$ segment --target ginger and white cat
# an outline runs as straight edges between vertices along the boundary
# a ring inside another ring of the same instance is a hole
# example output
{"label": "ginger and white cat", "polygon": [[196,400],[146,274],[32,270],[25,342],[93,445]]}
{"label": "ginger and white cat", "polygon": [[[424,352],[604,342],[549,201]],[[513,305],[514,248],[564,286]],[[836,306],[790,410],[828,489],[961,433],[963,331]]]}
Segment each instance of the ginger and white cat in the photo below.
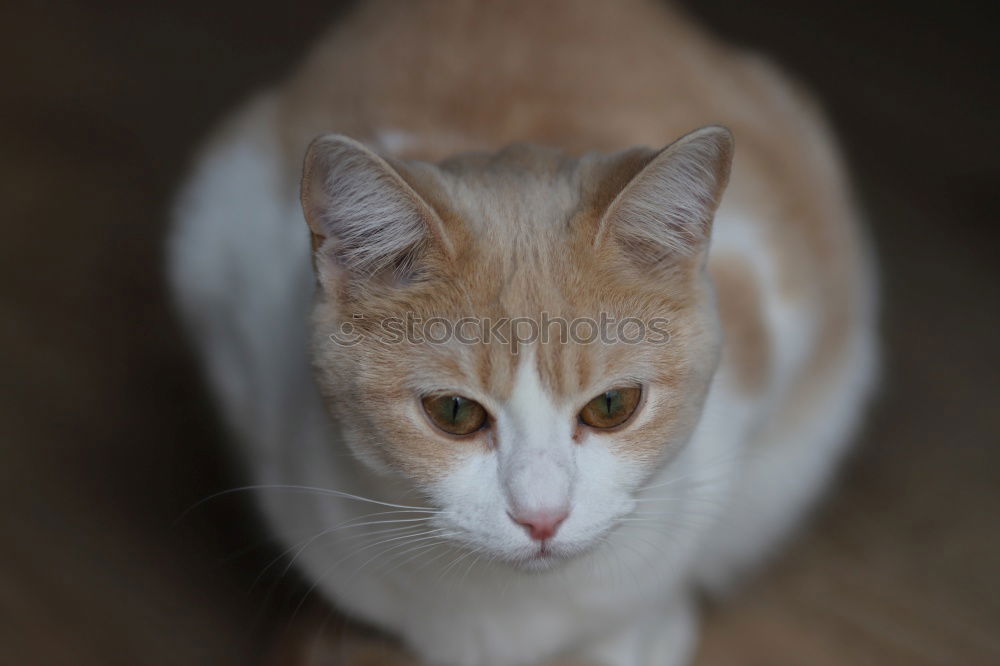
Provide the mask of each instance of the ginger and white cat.
{"label": "ginger and white cat", "polygon": [[[384,2],[364,2],[335,27],[289,81],[252,99],[210,141],[180,199],[169,255],[173,285],[252,480],[267,522],[315,589],[342,610],[393,633],[428,664],[461,666],[539,664],[566,656],[605,666],[678,665],[690,660],[696,640],[695,592],[720,588],[779,544],[827,483],[847,444],[873,382],[876,359],[873,270],[831,139],[808,100],[762,59],[718,44],[669,7],[646,1]],[[520,338],[511,322],[545,319],[665,322],[666,337],[640,339]],[[433,341],[389,339],[387,321],[432,322],[454,333]],[[482,321],[509,322],[490,340],[456,334]]]}

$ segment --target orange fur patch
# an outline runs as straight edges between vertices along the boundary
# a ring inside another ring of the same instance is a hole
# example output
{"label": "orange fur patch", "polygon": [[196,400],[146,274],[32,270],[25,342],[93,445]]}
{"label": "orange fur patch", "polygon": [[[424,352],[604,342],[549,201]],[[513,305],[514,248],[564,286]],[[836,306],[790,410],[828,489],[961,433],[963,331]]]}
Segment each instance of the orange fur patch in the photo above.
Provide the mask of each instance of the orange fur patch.
{"label": "orange fur patch", "polygon": [[716,288],[718,306],[726,338],[724,356],[724,363],[733,369],[739,386],[745,392],[752,395],[764,390],[769,375],[770,367],[769,336],[763,320],[762,303],[759,283],[747,261],[737,256],[726,256],[712,261],[710,269]]}

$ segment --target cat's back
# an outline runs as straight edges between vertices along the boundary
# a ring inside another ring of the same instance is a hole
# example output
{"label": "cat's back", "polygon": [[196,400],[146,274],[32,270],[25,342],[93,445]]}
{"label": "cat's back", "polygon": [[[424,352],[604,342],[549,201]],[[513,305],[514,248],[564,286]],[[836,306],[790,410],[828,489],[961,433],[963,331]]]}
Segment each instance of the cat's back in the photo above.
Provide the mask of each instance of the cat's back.
{"label": "cat's back", "polygon": [[768,127],[776,104],[764,71],[707,36],[680,12],[656,0],[553,0],[541,3],[528,0],[493,3],[460,0],[402,3],[385,0],[373,0],[361,3],[320,41],[302,67],[282,90],[282,123],[293,154],[319,132],[335,130],[348,135],[386,140],[388,150],[435,161],[464,150],[493,149],[518,141],[557,146],[570,152],[612,151],[633,145],[657,146],[711,120],[758,130]]}

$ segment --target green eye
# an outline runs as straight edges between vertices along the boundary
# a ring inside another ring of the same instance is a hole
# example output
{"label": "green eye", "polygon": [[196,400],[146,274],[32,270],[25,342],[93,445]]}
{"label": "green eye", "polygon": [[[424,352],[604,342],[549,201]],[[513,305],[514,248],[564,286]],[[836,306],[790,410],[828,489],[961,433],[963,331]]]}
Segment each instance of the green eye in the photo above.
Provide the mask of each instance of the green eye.
{"label": "green eye", "polygon": [[484,426],[487,418],[486,410],[478,403],[458,395],[438,395],[424,397],[422,401],[424,409],[431,420],[438,428],[450,434],[461,436],[471,434]]}
{"label": "green eye", "polygon": [[641,389],[637,387],[625,387],[609,390],[594,398],[581,410],[579,417],[583,423],[594,428],[605,429],[614,427],[623,423],[636,411],[641,395]]}

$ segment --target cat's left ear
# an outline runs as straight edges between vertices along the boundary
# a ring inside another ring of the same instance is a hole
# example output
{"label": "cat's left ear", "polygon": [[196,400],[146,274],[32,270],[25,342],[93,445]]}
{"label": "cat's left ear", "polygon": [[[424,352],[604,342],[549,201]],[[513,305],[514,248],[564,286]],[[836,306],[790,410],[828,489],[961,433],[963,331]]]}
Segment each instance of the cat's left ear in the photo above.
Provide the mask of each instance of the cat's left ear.
{"label": "cat's left ear", "polygon": [[389,162],[360,143],[346,136],[331,134],[314,139],[307,152],[301,186],[301,200],[306,219],[311,230],[315,264],[321,283],[325,286],[351,281],[358,285],[375,280],[405,282],[419,257],[430,251],[451,251],[440,217]]}
{"label": "cat's left ear", "polygon": [[624,187],[609,205],[600,221],[594,245],[610,241],[617,242],[630,257],[644,267],[652,267],[665,261],[698,255],[707,246],[713,219],[729,178],[733,153],[733,138],[729,130],[719,126],[709,126],[690,133],[658,152]]}

